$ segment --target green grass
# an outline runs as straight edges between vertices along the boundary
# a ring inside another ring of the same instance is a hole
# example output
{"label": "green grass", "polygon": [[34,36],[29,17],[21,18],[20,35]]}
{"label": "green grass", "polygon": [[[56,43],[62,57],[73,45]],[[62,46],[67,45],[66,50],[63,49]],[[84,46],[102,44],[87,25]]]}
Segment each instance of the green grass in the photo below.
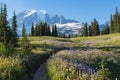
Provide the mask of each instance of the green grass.
{"label": "green grass", "polygon": [[[97,64],[101,61],[99,60],[102,55],[105,56],[107,64],[106,63],[106,67],[110,69],[110,70],[112,73],[110,76],[114,78],[120,76],[120,63],[120,48],[119,50],[120,44],[120,33],[115,33],[117,34],[113,34],[98,36],[91,37],[87,37],[69,38],[71,39],[64,38],[50,37],[46,36],[40,37],[31,37],[27,38],[30,40],[31,52],[33,53],[26,55],[20,55],[20,51],[18,48],[15,52],[15,54],[11,55],[8,57],[6,57],[0,56],[0,80],[24,80],[24,75],[28,74],[29,75],[32,77],[31,72],[33,75],[34,70],[45,60],[49,58],[55,51],[60,49],[64,49],[65,47],[73,49],[73,52],[69,51],[70,50],[61,52],[63,53],[54,54],[54,56],[49,59],[47,64],[49,77],[52,79],[50,80],[66,80],[77,79],[78,77],[82,80],[82,79],[84,80],[86,79],[79,76],[75,76],[76,74],[76,68],[72,66],[68,66],[68,63],[69,62],[71,62],[74,64],[80,62],[84,62],[84,63],[93,67],[99,67],[99,64]],[[89,46],[90,47],[100,48],[100,50],[96,50],[96,49],[92,51],[89,50]],[[83,47],[86,49],[82,50],[82,48]],[[109,66],[110,66],[112,67],[109,68]],[[87,49],[88,47],[88,51]],[[67,62],[65,61],[69,61]],[[21,41],[21,38],[20,39]]]}
{"label": "green grass", "polygon": [[117,34],[112,34],[99,36],[87,37],[86,37],[72,38],[71,40],[75,42],[80,42],[81,45],[87,47],[89,43],[89,46],[96,47],[106,47],[104,46],[111,47],[111,46],[114,47],[112,46],[119,47],[120,47],[120,33],[115,33]]}

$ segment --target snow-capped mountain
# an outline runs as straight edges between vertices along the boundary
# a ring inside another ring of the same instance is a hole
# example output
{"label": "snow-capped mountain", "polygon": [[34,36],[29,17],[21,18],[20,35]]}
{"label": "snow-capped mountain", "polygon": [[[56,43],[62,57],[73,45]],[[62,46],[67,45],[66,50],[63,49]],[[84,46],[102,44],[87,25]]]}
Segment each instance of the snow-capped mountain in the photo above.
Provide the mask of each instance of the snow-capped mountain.
{"label": "snow-capped mountain", "polygon": [[[27,9],[29,10],[26,10],[18,14],[17,15],[17,20],[18,30],[18,34],[21,34],[22,26],[24,22],[27,32],[28,33],[30,33],[31,28],[31,24],[34,22],[36,24],[40,23],[41,21],[43,22],[47,22],[49,24],[57,24],[58,32],[61,33],[77,34],[79,34],[81,31],[81,29],[83,26],[84,25],[75,20],[71,19],[66,19],[64,16],[60,15],[52,15],[47,12],[48,11],[42,10],[38,11],[31,9]],[[12,18],[8,20],[11,25],[12,20]]]}
{"label": "snow-capped mountain", "polygon": [[60,33],[61,34],[65,33],[72,34],[80,34],[82,32],[82,28],[84,25],[85,24],[78,23],[74,23],[76,22],[72,23],[60,24],[58,23],[56,24],[58,29]]}

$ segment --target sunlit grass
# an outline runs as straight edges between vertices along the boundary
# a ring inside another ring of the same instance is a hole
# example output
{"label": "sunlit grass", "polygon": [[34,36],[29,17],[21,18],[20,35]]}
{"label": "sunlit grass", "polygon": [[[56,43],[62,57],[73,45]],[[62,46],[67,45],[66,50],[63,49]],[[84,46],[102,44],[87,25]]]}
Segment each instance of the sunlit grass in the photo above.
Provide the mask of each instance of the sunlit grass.
{"label": "sunlit grass", "polygon": [[104,35],[98,36],[86,37],[72,38],[71,40],[75,42],[80,42],[82,46],[86,46],[87,48],[88,45],[92,47],[98,47],[111,46],[116,46],[116,47],[120,46],[120,33],[117,33],[115,34]]}
{"label": "sunlit grass", "polygon": [[[83,62],[87,64],[87,65],[91,65],[92,67],[96,67],[96,65],[99,65],[97,61],[102,55],[104,55],[109,63],[109,64],[113,66],[113,68],[116,67],[113,70],[114,74],[116,74],[116,72],[119,72],[120,58],[119,51],[116,51],[116,49],[113,51],[109,51],[105,52],[104,48],[101,52],[101,50],[87,51],[81,51],[81,48],[80,47],[120,47],[120,33],[115,33],[117,34],[112,34],[99,36],[85,37],[72,38],[70,39],[66,38],[50,37],[46,36],[38,37],[28,37],[28,38],[30,41],[31,51],[32,53],[28,55],[22,55],[22,57],[18,56],[20,55],[20,51],[15,55],[19,57],[12,56],[8,57],[0,57],[0,80],[2,79],[5,80],[12,79],[16,79],[19,77],[21,77],[17,80],[22,80],[22,76],[26,74],[26,70],[27,72],[31,72],[36,66],[37,65],[39,65],[41,61],[47,59],[50,55],[54,53],[55,50],[62,48],[64,49],[64,47],[75,49],[75,47],[76,47],[80,48],[80,50],[76,50],[74,51],[70,50],[68,51],[66,50],[61,52],[55,56],[50,58],[50,59],[48,62],[48,68],[50,76],[54,76],[54,78],[52,78],[52,80],[65,79],[71,80],[68,78],[72,78],[75,79],[75,77],[76,77],[74,73],[76,70],[73,66],[70,66],[69,69],[70,69],[68,74],[68,62],[65,61],[69,61],[71,63],[75,64],[78,62]],[[116,75],[119,76],[119,75],[120,74]],[[69,60],[66,60],[67,59]],[[72,74],[69,74],[70,73]]]}

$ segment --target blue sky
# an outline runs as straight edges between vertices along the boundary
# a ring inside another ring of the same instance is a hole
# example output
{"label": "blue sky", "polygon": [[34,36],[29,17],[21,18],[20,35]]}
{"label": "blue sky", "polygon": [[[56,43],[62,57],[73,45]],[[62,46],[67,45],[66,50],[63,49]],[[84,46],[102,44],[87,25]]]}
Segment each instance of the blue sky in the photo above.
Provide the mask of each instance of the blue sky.
{"label": "blue sky", "polygon": [[15,10],[17,14],[18,13],[25,10],[26,9],[34,9],[38,11],[41,10],[48,10],[46,11],[52,14],[59,14],[64,15],[64,17],[77,20],[80,22],[86,22],[90,23],[93,19],[94,18],[96,18],[98,20],[99,24],[106,23],[104,22],[109,21],[110,15],[110,14],[115,12],[115,9],[117,6],[120,12],[120,0],[0,0],[0,2],[5,2],[7,5],[8,13],[8,17],[9,19],[12,15],[14,10]]}

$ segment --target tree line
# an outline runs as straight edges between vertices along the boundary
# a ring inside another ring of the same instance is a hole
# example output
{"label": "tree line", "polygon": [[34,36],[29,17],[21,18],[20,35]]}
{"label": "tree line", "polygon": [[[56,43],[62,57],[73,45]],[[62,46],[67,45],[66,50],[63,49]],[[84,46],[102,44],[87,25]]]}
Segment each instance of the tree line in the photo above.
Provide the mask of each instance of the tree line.
{"label": "tree line", "polygon": [[95,19],[93,20],[89,26],[88,25],[86,22],[83,28],[82,36],[95,36],[107,34],[115,33],[119,33],[120,31],[120,14],[118,10],[118,8],[116,8],[116,12],[112,15],[111,13],[110,20],[110,25],[107,21],[103,29],[101,30],[100,30],[98,21]]}
{"label": "tree line", "polygon": [[32,23],[31,30],[31,34],[29,35],[34,36],[52,36],[57,37],[58,35],[56,24],[53,24],[52,26],[52,30],[50,29],[50,25],[49,25],[45,22],[39,22],[41,23],[34,25],[36,24]]}
{"label": "tree line", "polygon": [[15,11],[14,11],[12,19],[12,25],[10,26],[7,20],[7,8],[5,3],[3,3],[5,4],[1,3],[0,10],[0,56],[8,56],[12,54],[10,53],[17,53],[15,52],[17,48],[20,48],[21,50],[22,55],[24,52],[24,54],[27,53],[31,52],[29,50],[29,42],[27,38],[26,30],[24,25],[23,24],[22,37],[20,41],[19,42],[19,38],[17,32],[17,22],[16,17],[17,19],[16,15]]}
{"label": "tree line", "polygon": [[7,20],[7,11],[6,4],[2,4],[1,2],[0,13],[0,43],[3,43],[5,45],[10,44],[14,46],[17,46],[18,39],[17,30],[17,24],[15,11],[12,18],[12,24],[10,27]]}

